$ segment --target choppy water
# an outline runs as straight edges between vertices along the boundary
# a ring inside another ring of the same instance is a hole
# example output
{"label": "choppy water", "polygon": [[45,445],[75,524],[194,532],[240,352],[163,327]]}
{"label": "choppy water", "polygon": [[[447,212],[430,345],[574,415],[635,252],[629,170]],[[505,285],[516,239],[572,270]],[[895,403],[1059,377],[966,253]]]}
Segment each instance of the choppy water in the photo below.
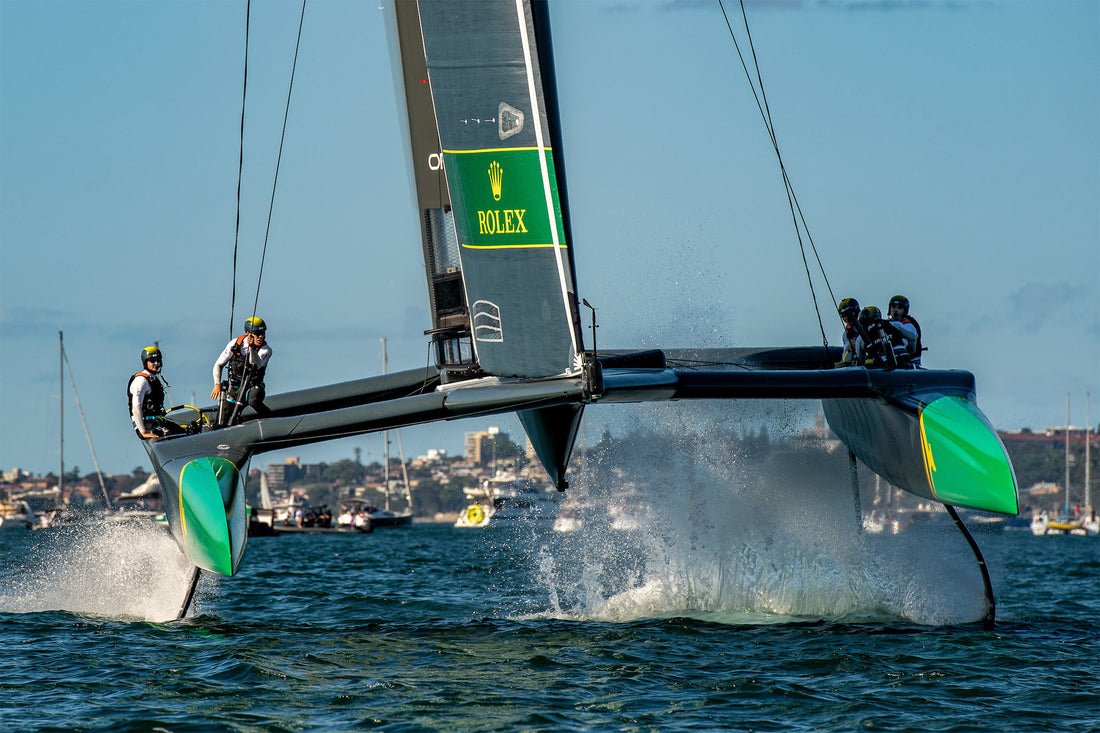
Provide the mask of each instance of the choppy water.
{"label": "choppy water", "polygon": [[981,584],[962,543],[943,525],[889,538],[812,532],[798,542],[711,517],[711,531],[610,532],[553,533],[546,525],[469,530],[430,524],[349,536],[286,536],[250,539],[246,564],[236,579],[203,578],[192,617],[167,623],[182,599],[188,571],[166,533],[148,526],[4,534],[0,540],[0,729],[113,731],[567,730],[1100,730],[1098,640],[1100,556],[1097,538],[1037,537],[1015,531],[981,538],[998,593],[998,625],[990,632],[971,622],[981,616]]}

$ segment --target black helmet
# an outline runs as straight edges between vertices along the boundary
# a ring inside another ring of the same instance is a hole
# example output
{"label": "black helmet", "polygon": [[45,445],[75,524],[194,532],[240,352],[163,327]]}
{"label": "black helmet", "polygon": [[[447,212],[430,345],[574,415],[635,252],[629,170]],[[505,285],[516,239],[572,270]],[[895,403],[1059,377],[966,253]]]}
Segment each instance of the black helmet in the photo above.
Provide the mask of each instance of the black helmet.
{"label": "black helmet", "polygon": [[162,361],[162,354],[158,347],[154,346],[144,347],[141,353],[141,364],[144,369],[146,362],[153,360],[158,361]]}
{"label": "black helmet", "polygon": [[860,311],[860,306],[858,302],[855,298],[846,298],[839,302],[838,312],[843,319],[855,319],[858,315]]}
{"label": "black helmet", "polygon": [[266,331],[266,325],[262,318],[252,317],[245,321],[244,329],[246,333],[254,333],[258,335],[265,335]]}
{"label": "black helmet", "polygon": [[882,321],[882,317],[880,309],[875,306],[868,306],[861,311],[859,315],[859,321],[860,327],[866,331]]}
{"label": "black helmet", "polygon": [[904,310],[905,315],[908,315],[910,305],[907,297],[899,294],[892,297],[888,307],[892,307],[895,305],[900,305]]}

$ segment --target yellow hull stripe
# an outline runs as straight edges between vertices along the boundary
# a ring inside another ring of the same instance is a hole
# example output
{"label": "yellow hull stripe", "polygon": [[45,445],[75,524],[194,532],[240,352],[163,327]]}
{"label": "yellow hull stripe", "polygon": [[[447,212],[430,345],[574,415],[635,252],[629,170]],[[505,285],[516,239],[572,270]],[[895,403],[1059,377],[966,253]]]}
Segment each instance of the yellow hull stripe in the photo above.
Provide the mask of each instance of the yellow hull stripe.
{"label": "yellow hull stripe", "polygon": [[930,490],[933,496],[936,496],[935,481],[935,476],[936,468],[931,446],[929,442],[926,434],[923,409],[922,408],[919,420],[921,445],[924,462],[926,476]]}
{"label": "yellow hull stripe", "polygon": [[179,510],[181,525],[181,530],[184,537],[186,538],[187,534],[187,525],[184,507],[183,494],[183,470],[181,469],[178,481],[179,487]]}

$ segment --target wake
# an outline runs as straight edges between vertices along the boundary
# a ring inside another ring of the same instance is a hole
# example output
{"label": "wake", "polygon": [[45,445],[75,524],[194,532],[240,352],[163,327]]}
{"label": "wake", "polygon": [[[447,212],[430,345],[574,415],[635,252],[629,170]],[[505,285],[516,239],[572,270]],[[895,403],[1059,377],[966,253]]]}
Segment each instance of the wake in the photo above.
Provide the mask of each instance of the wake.
{"label": "wake", "polygon": [[187,589],[191,568],[167,531],[155,525],[135,522],[78,524],[40,531],[46,535],[20,567],[4,574],[10,578],[0,593],[0,613],[30,613],[50,611],[65,611],[77,614],[118,619],[157,622],[175,619]]}
{"label": "wake", "polygon": [[[654,435],[636,435],[601,458],[614,469],[594,471],[569,490],[587,493],[588,517],[602,517],[626,499],[641,508],[632,531],[615,530],[609,522],[589,521],[577,531],[546,538],[535,560],[537,580],[548,589],[552,617],[619,622],[645,618],[686,616],[724,623],[762,623],[810,620],[851,621],[904,621],[932,626],[969,623],[985,617],[984,587],[969,548],[944,512],[897,535],[865,535],[857,518],[843,447],[832,456],[820,450],[775,449],[764,459],[703,436],[728,434],[728,426],[703,403],[639,407],[648,414],[635,421],[662,425]],[[623,484],[635,486],[623,497]]]}

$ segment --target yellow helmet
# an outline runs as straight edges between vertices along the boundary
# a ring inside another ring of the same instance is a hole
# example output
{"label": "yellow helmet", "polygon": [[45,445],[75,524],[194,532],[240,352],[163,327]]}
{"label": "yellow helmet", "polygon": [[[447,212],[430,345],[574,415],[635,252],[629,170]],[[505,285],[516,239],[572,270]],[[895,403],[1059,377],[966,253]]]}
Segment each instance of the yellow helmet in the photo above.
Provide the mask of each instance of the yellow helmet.
{"label": "yellow helmet", "polygon": [[144,369],[147,361],[162,361],[162,354],[158,347],[154,346],[144,347],[141,353],[141,364]]}
{"label": "yellow helmet", "polygon": [[250,317],[245,322],[244,329],[246,333],[254,333],[258,335],[264,335],[266,332],[266,325],[262,318],[255,317]]}

